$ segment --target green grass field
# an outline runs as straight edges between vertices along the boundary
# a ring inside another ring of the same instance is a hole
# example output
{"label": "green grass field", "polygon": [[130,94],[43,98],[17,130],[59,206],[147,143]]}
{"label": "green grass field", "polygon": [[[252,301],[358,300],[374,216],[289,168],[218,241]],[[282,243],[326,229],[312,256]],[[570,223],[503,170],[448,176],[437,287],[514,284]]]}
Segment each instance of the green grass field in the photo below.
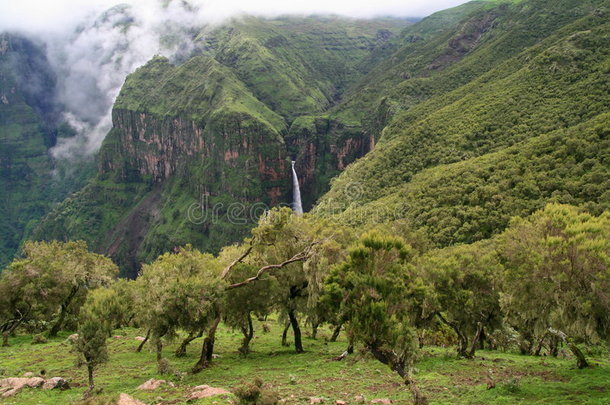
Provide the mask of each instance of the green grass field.
{"label": "green grass field", "polygon": [[[150,404],[173,404],[186,403],[192,386],[203,384],[230,390],[258,376],[288,403],[309,403],[310,397],[324,397],[327,403],[334,404],[337,399],[356,404],[355,396],[363,395],[368,403],[375,398],[390,398],[396,403],[409,403],[410,393],[401,383],[400,379],[385,366],[368,356],[357,352],[342,362],[332,361],[347,345],[341,337],[337,343],[326,343],[330,331],[321,328],[317,339],[304,338],[306,353],[298,354],[280,344],[281,325],[270,320],[271,332],[263,333],[258,322],[251,355],[244,359],[237,352],[242,334],[222,327],[217,337],[216,357],[212,367],[196,375],[186,373],[198,358],[201,338],[189,345],[187,357],[176,358],[173,353],[179,340],[164,347],[164,354],[176,371],[175,375],[158,375],[156,369],[155,355],[149,343],[141,353],[134,352],[139,343],[135,338],[143,332],[132,328],[115,331],[121,338],[109,338],[110,360],[96,372],[96,385],[103,390],[92,403],[111,403],[123,392]],[[417,367],[416,379],[432,404],[610,404],[610,359],[607,354],[588,354],[594,367],[579,371],[570,357],[556,358],[526,356],[498,351],[478,351],[474,360],[456,360],[453,348],[425,347]],[[47,376],[60,376],[69,379],[72,389],[64,391],[45,391],[38,389],[25,389],[15,396],[0,401],[7,404],[65,404],[79,402],[86,387],[86,368],[76,366],[76,358],[67,340],[68,332],[48,343],[32,345],[30,336],[18,336],[11,339],[12,346],[0,349],[0,372],[3,378],[23,375],[26,371],[37,373],[44,369]],[[174,382],[174,388],[167,384],[152,392],[138,391],[137,387],[151,377]],[[212,397],[189,403],[204,404],[226,404],[231,398]],[[496,388],[488,390],[486,386],[487,369],[493,370]]]}

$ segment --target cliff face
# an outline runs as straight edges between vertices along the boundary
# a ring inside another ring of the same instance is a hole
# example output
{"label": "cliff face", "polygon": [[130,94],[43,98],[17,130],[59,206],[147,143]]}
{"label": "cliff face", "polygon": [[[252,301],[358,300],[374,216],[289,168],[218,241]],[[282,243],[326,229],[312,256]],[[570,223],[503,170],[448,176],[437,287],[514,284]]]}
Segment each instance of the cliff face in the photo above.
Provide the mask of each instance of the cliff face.
{"label": "cliff face", "polygon": [[272,20],[246,17],[217,28],[204,28],[196,41],[196,53],[178,66],[161,57],[154,58],[127,78],[113,108],[113,128],[106,137],[97,158],[98,173],[95,180],[48,215],[36,232],[35,238],[86,239],[95,250],[112,255],[127,276],[136,276],[140,262],[152,261],[157,255],[189,242],[200,249],[214,252],[226,245],[244,237],[264,210],[279,204],[290,204],[292,197],[289,158],[296,159],[307,208],[326,190],[329,180],[352,161],[370,150],[372,142],[359,125],[320,115],[339,100],[340,95],[392,46],[391,40],[407,22],[389,19],[363,21],[334,18],[283,18]]}
{"label": "cliff face", "polygon": [[318,197],[327,191],[330,180],[346,168],[350,163],[363,156],[374,148],[375,142],[375,137],[365,132],[360,125],[349,125],[336,118],[304,116],[299,118],[293,122],[286,139],[291,155],[296,161],[295,167],[301,184],[303,205],[305,210],[309,210],[315,203]]}

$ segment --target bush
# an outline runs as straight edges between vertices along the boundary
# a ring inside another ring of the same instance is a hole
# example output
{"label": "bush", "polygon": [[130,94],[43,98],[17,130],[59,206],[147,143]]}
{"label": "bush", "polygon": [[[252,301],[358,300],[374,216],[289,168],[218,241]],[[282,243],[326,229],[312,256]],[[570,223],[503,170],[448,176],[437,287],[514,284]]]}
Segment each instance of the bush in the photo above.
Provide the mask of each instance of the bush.
{"label": "bush", "polygon": [[520,391],[520,379],[515,377],[514,377],[500,384],[500,388],[505,391],[512,394],[517,393]]}
{"label": "bush", "polygon": [[245,383],[232,391],[239,399],[239,403],[245,405],[274,405],[278,403],[280,398],[278,393],[272,390],[265,388],[263,382],[260,378],[256,378],[250,383]]}
{"label": "bush", "polygon": [[173,374],[174,370],[170,363],[165,357],[158,361],[157,368],[158,373],[164,375]]}
{"label": "bush", "polygon": [[48,342],[47,338],[45,337],[41,334],[35,334],[37,335],[33,335],[31,344],[43,344]]}

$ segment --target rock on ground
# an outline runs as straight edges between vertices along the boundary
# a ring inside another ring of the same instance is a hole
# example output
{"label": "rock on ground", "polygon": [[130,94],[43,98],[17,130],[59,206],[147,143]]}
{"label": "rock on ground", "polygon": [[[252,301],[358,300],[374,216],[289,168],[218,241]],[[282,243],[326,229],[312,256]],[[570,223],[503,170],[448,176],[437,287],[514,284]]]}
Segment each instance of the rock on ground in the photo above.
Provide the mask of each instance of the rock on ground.
{"label": "rock on ground", "polygon": [[122,393],[121,393],[116,403],[116,405],[146,405],[145,403],[138,400],[126,394]]}
{"label": "rock on ground", "polygon": [[14,377],[0,380],[0,393],[3,398],[6,398],[14,395],[21,391],[22,389],[27,387],[32,388],[37,388],[43,385],[45,381],[43,378],[38,377],[22,378],[18,378]]}
{"label": "rock on ground", "polygon": [[62,389],[60,390],[70,389],[69,384],[64,378],[58,377],[54,377],[47,379],[42,386],[42,389]]}
{"label": "rock on ground", "polygon": [[387,398],[377,398],[379,399],[374,399],[370,402],[374,404],[388,405],[392,404],[392,400]]}
{"label": "rock on ground", "polygon": [[156,390],[156,389],[167,381],[163,380],[150,379],[137,387],[138,390],[142,390],[149,391]]}
{"label": "rock on ground", "polygon": [[202,385],[194,387],[190,395],[189,400],[194,400],[198,399],[205,398],[217,395],[225,395],[231,393],[225,389],[221,388],[217,388],[211,387],[207,385]]}

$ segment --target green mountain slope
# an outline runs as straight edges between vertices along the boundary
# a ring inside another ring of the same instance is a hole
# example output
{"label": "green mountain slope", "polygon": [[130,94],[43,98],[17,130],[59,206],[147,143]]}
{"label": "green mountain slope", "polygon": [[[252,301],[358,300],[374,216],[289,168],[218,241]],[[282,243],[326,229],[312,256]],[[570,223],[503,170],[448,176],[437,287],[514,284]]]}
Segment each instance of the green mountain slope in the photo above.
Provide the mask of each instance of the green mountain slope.
{"label": "green mountain slope", "polygon": [[[525,13],[528,24],[535,27],[558,27],[543,39],[455,90],[430,97],[411,106],[394,117],[374,151],[348,168],[335,182],[316,210],[320,216],[333,216],[340,221],[369,223],[381,218],[408,218],[414,227],[428,230],[432,239],[441,245],[482,239],[503,229],[511,215],[525,215],[540,207],[551,198],[557,201],[582,204],[596,211],[608,207],[608,156],[603,147],[607,134],[607,114],[610,100],[608,74],[610,27],[607,21],[607,2],[548,2],[537,0],[522,2],[508,7],[512,14]],[[457,69],[470,64],[469,58],[479,61],[499,47],[492,40],[487,48],[482,47],[433,79],[440,84]],[[495,28],[494,38],[503,43],[514,34],[515,18],[507,25],[508,33]],[[548,139],[562,139],[549,147]],[[528,160],[535,169],[526,170]],[[409,89],[409,83],[398,85]],[[494,173],[485,174],[484,167]]]}
{"label": "green mountain slope", "polygon": [[[122,266],[125,275],[135,276],[141,262],[155,258],[160,253],[188,243],[209,251],[216,251],[227,244],[242,238],[264,208],[291,201],[291,172],[288,158],[293,152],[287,132],[296,116],[325,110],[333,103],[346,85],[366,73],[365,64],[370,62],[408,22],[402,20],[388,19],[364,21],[335,18],[286,18],[270,20],[249,17],[232,21],[228,25],[202,31],[197,40],[198,54],[176,67],[160,56],[155,58],[128,77],[113,108],[113,128],[107,136],[98,157],[98,174],[93,182],[55,209],[39,226],[34,237],[38,239],[84,239],[98,251],[110,254]],[[316,153],[330,155],[331,164],[323,169],[340,170],[335,163],[342,150],[348,149],[351,157],[340,156],[347,163],[366,153],[366,149],[351,150],[352,142],[345,138],[345,144],[331,150],[331,144]]]}
{"label": "green mountain slope", "polygon": [[59,122],[55,92],[55,78],[46,58],[42,45],[16,35],[0,33],[0,269],[8,264],[18,249],[24,237],[28,237],[39,219],[51,209],[53,203],[64,199],[67,194],[81,187],[91,171],[89,162],[79,162],[80,170],[77,174],[69,168],[76,162],[55,162],[49,154],[49,148],[54,145],[58,137],[73,135],[70,130]]}

